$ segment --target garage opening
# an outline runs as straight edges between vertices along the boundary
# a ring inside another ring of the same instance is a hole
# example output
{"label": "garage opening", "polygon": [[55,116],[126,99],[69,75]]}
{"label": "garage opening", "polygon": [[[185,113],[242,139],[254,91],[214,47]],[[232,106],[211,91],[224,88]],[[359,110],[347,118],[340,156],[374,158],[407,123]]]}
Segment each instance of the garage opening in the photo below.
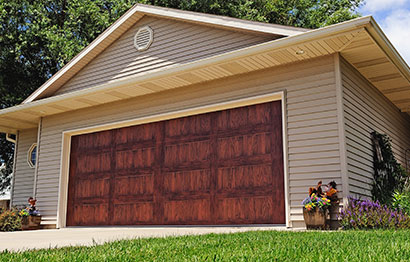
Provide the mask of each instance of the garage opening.
{"label": "garage opening", "polygon": [[71,144],[67,215],[67,226],[126,225],[211,225],[244,224],[285,224],[285,205],[281,101],[265,103],[174,119],[81,135],[73,136]]}

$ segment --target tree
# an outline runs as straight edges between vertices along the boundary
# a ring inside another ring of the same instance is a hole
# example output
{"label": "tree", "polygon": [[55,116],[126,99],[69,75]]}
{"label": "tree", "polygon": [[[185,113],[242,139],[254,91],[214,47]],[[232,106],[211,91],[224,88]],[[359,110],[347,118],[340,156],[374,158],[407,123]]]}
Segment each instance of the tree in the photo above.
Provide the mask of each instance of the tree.
{"label": "tree", "polygon": [[[62,0],[58,1],[44,0],[22,0],[16,1],[0,0],[0,91],[2,95],[0,99],[0,109],[18,104],[55,73],[133,5],[138,1],[126,0]],[[229,0],[140,0],[141,3],[233,17],[251,20],[310,28],[316,28],[354,18],[360,15],[356,11],[364,0]],[[7,167],[6,171],[0,172],[0,194],[3,188],[9,188],[13,145],[5,141],[4,134],[0,139],[0,162],[6,163]]]}
{"label": "tree", "polygon": [[360,16],[357,10],[364,2],[364,0],[252,0],[231,0],[229,1],[221,0],[146,0],[141,2],[154,5],[206,13],[229,16],[244,19],[293,26],[308,28],[317,28],[349,20]]}

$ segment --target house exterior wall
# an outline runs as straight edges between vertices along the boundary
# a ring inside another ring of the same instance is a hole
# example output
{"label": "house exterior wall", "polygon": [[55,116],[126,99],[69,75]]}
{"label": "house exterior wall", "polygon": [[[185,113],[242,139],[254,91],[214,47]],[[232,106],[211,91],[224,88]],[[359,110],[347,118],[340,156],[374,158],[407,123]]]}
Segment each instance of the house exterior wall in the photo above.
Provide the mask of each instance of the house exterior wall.
{"label": "house exterior wall", "polygon": [[410,148],[410,118],[408,114],[400,112],[398,108],[396,107],[371,84],[353,67],[341,58],[341,68],[343,92],[344,118],[345,125],[347,164],[349,190],[349,194],[364,197],[371,197],[371,186],[373,174],[373,154],[371,136],[371,131],[376,131],[380,133],[387,134],[392,140],[392,149],[398,161],[403,164],[405,163],[405,150]]}
{"label": "house exterior wall", "polygon": [[257,72],[191,86],[136,98],[117,103],[113,103],[72,112],[43,118],[40,148],[41,153],[38,165],[37,198],[39,207],[45,219],[51,223],[56,223],[58,203],[60,170],[62,150],[62,135],[64,131],[111,123],[115,121],[124,121],[152,115],[239,99],[282,91],[286,92],[285,114],[287,123],[289,190],[289,207],[290,220],[295,227],[303,226],[303,220],[301,202],[307,194],[307,188],[316,184],[318,179],[322,179],[326,182],[334,179],[340,186],[342,182],[341,173],[335,79],[335,69],[333,55],[321,58],[274,68]]}
{"label": "house exterior wall", "polygon": [[[136,75],[159,70],[168,67],[191,62],[235,50],[265,42],[275,39],[277,36],[271,35],[253,34],[221,29],[197,24],[149,16],[145,16],[126,32],[116,41],[105,50],[58,90],[55,94],[61,94],[97,85],[111,81],[121,79],[131,75]],[[148,50],[139,53],[134,46],[134,37],[139,28],[146,25],[150,26],[154,32],[154,40],[151,46]]]}
{"label": "house exterior wall", "polygon": [[28,130],[24,130],[19,132],[17,143],[17,150],[15,170],[13,180],[13,186],[11,198],[12,198],[12,205],[15,206],[27,205],[27,199],[33,196],[33,192],[34,178],[35,168],[30,167],[27,161],[28,159],[28,152],[33,143],[37,143],[37,137],[38,129],[30,129]]}

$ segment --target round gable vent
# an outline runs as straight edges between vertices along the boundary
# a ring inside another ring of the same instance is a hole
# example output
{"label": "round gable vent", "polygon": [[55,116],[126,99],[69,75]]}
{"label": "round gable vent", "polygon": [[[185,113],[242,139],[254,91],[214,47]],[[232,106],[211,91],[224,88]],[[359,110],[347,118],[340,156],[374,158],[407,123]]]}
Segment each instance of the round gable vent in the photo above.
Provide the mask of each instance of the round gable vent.
{"label": "round gable vent", "polygon": [[148,26],[144,26],[138,30],[134,38],[134,45],[138,51],[144,51],[148,49],[152,43],[153,41],[153,30]]}

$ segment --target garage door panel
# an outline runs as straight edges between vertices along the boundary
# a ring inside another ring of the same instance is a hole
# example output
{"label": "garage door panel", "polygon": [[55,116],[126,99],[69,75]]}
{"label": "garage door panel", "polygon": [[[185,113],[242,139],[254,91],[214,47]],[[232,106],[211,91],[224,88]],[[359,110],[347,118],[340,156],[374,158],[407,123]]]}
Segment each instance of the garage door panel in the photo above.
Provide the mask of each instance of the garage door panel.
{"label": "garage door panel", "polygon": [[235,130],[243,128],[243,127],[248,128],[248,127],[262,124],[266,125],[271,123],[272,119],[271,112],[271,104],[269,103],[267,104],[262,104],[246,107],[231,109],[220,112],[218,112],[216,120],[217,126],[217,131],[231,130]]}
{"label": "garage door panel", "polygon": [[73,144],[78,151],[76,152],[80,152],[84,149],[87,150],[98,149],[102,149],[108,147],[112,144],[112,139],[113,139],[111,130],[107,130],[109,131],[104,131],[100,132],[92,133],[92,135],[86,136],[77,136],[76,138],[76,142],[74,143]]}
{"label": "garage door panel", "polygon": [[163,188],[162,186],[163,193],[172,193],[195,192],[209,192],[211,184],[211,171],[208,169],[204,169],[200,170],[181,171],[175,172],[164,172],[163,175]]}
{"label": "garage door panel", "polygon": [[164,222],[167,224],[199,224],[212,221],[211,214],[211,199],[197,199],[169,201],[164,201]]}
{"label": "garage door panel", "polygon": [[272,223],[273,219],[273,202],[272,197],[261,196],[259,197],[251,197],[229,198],[219,199],[217,203],[217,215],[218,222],[223,224],[238,223],[253,223],[257,221],[261,223]]}
{"label": "garage door panel", "polygon": [[271,163],[270,154],[265,154],[263,155],[262,155],[247,157],[246,156],[234,158],[235,159],[219,160],[217,162],[218,168],[235,166],[248,165],[260,165],[269,164]]}
{"label": "garage door panel", "polygon": [[92,174],[106,171],[110,171],[112,170],[111,159],[111,152],[93,153],[88,154],[84,152],[81,154],[77,154],[76,160],[76,164],[75,166],[77,175],[78,174]]}
{"label": "garage door panel", "polygon": [[127,196],[148,195],[152,195],[154,192],[154,177],[153,173],[148,175],[143,175],[121,176],[116,176],[114,179],[114,193],[116,197],[121,196]]}
{"label": "garage door panel", "polygon": [[221,138],[237,137],[244,136],[251,134],[267,133],[271,133],[273,128],[275,128],[271,125],[267,125],[263,125],[249,126],[245,127],[241,127],[237,129],[221,130],[215,130],[216,137]]}
{"label": "garage door panel", "polygon": [[[67,217],[67,225],[91,225],[178,224],[222,224],[285,223],[284,184],[283,170],[281,102],[272,102],[263,104],[244,107],[113,130],[102,134],[94,133],[73,137],[70,167],[69,194]],[[95,208],[104,208],[106,213],[96,213]],[[77,146],[82,141],[90,148]],[[95,220],[86,217],[96,215]],[[88,136],[96,136],[96,138],[82,138]]]}
{"label": "garage door panel", "polygon": [[109,177],[97,178],[99,177],[94,177],[94,179],[85,179],[79,180],[77,181],[75,194],[76,198],[102,198],[106,197],[109,193],[110,184],[110,180]]}
{"label": "garage door panel", "polygon": [[130,150],[118,151],[115,153],[116,161],[116,170],[130,170],[138,168],[143,168],[152,167],[156,160],[156,148],[152,147],[147,148],[139,148],[134,150]]}
{"label": "garage door panel", "polygon": [[108,216],[108,203],[94,204],[85,204],[80,202],[79,204],[74,206],[74,212],[72,213],[73,221],[67,221],[67,225],[106,225],[109,223]]}
{"label": "garage door panel", "polygon": [[113,220],[113,224],[120,225],[146,224],[151,223],[152,225],[152,221],[155,221],[154,212],[154,204],[151,202],[137,202],[139,203],[134,203],[114,204]]}
{"label": "garage door panel", "polygon": [[217,179],[217,184],[216,188],[220,191],[228,190],[245,189],[253,189],[259,187],[272,186],[273,182],[272,169],[270,164],[263,165],[255,165],[235,166],[231,166],[220,168],[218,168]]}
{"label": "garage door panel", "polygon": [[165,122],[165,138],[179,138],[188,137],[209,135],[211,132],[211,114],[201,114],[203,115],[198,115],[169,120]]}
{"label": "garage door panel", "polygon": [[165,145],[164,152],[164,161],[163,163],[165,167],[172,167],[180,165],[185,165],[197,163],[200,163],[204,161],[210,160],[211,152],[211,147],[209,139],[208,141],[200,141],[186,142],[181,144],[169,145]]}
{"label": "garage door panel", "polygon": [[146,124],[128,127],[123,128],[115,130],[115,144],[119,146],[124,145],[128,146],[131,145],[137,145],[146,142],[151,143],[155,142],[158,138],[158,123],[153,123],[151,124]]}
{"label": "garage door panel", "polygon": [[243,136],[239,136],[224,138],[219,138],[217,142],[217,157],[222,160],[243,157],[247,157],[259,155],[270,154],[271,152],[271,137],[269,133],[263,133],[259,134],[254,134]]}

